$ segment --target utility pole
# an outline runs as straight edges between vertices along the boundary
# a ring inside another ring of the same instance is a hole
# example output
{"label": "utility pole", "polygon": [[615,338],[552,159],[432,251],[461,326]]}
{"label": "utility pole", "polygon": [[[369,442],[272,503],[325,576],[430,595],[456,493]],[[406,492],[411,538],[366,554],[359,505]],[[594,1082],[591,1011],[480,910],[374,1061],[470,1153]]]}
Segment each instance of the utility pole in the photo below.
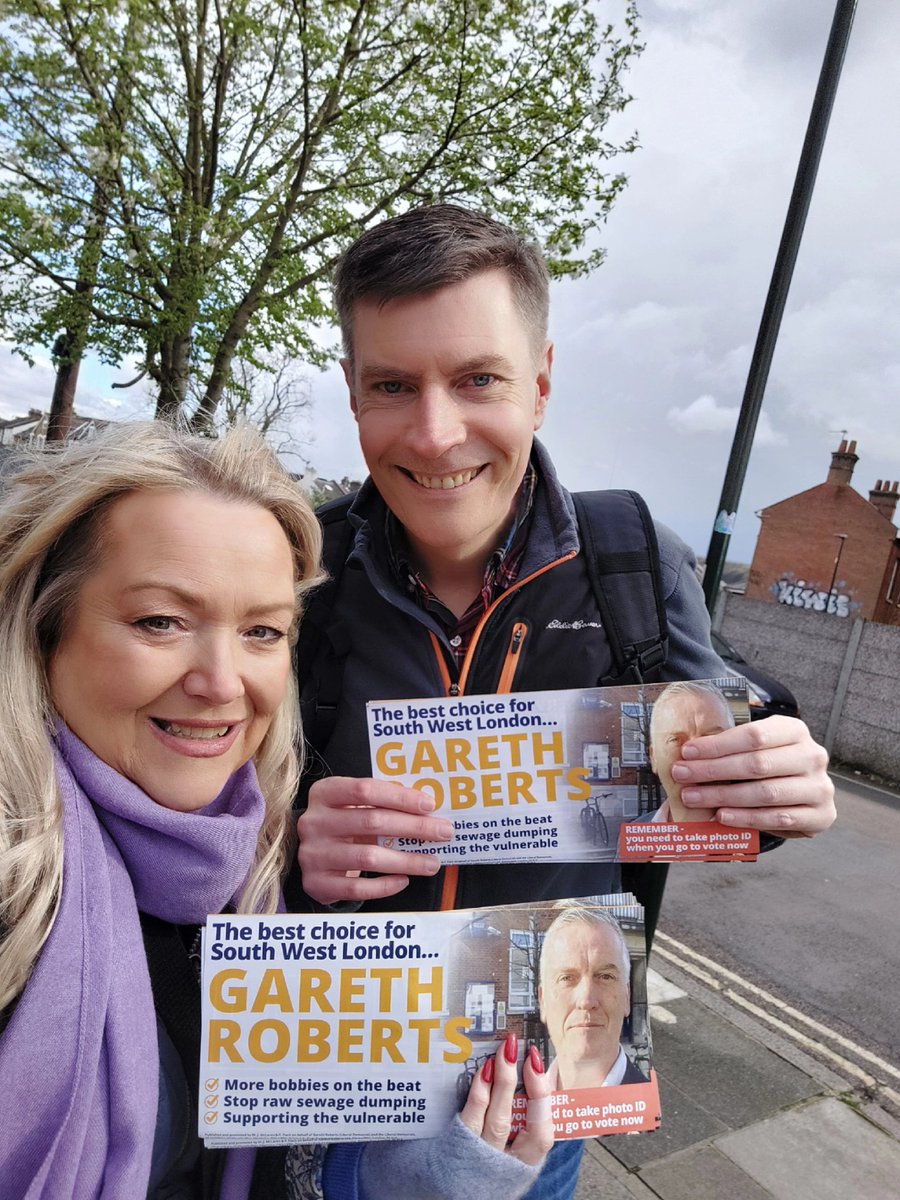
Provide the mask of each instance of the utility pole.
{"label": "utility pole", "polygon": [[703,587],[708,610],[712,613],[716,600],[770,368],[810,203],[855,12],[857,0],[837,0],[835,11],[783,231],[761,320],[707,555]]}
{"label": "utility pole", "polygon": [[834,598],[834,589],[840,562],[845,543],[849,535],[846,533],[841,533],[835,535],[839,542],[836,555],[834,561],[832,574],[828,592],[828,611],[832,612],[836,610],[836,601]]}

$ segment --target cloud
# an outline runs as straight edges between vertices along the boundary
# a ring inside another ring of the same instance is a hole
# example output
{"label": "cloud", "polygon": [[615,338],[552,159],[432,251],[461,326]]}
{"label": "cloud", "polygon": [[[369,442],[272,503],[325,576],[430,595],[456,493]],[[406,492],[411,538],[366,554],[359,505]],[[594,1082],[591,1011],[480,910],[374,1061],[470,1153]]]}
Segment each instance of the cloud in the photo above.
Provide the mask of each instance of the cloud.
{"label": "cloud", "polygon": [[[681,432],[688,434],[708,432],[715,433],[734,433],[740,408],[720,405],[712,395],[704,394],[685,407],[671,407],[666,414],[669,424]],[[767,414],[763,411],[759,417],[753,444],[760,446],[784,444],[786,440],[783,435],[775,431]]]}
{"label": "cloud", "polygon": [[[33,354],[34,364],[30,365],[22,356],[14,353],[11,344],[0,342],[0,418],[12,418],[26,416],[31,409],[49,412],[55,380],[55,372],[49,359],[39,351]],[[119,419],[142,415],[147,402],[145,395],[135,396],[130,393],[108,396],[96,386],[96,381],[102,378],[105,384],[107,372],[98,370],[97,363],[87,360],[83,365],[76,397],[75,409],[79,415],[110,419]]]}
{"label": "cloud", "polygon": [[31,408],[45,410],[49,407],[54,379],[52,368],[46,360],[37,360],[32,368],[22,357],[15,355],[8,344],[0,343],[0,376],[2,380],[2,390],[0,394],[0,417],[7,418],[26,416]]}

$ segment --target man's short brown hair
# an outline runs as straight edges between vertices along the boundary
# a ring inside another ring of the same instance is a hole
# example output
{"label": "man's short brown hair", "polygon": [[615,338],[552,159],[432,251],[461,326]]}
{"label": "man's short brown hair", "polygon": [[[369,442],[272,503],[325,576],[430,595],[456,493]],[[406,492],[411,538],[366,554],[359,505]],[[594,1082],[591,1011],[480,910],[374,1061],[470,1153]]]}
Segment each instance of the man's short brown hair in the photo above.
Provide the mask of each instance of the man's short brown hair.
{"label": "man's short brown hair", "polygon": [[549,304],[548,273],[539,247],[504,224],[480,212],[449,204],[437,204],[413,209],[365,231],[338,260],[334,276],[334,298],[342,330],[345,353],[352,358],[352,319],[354,303],[362,299],[374,299],[381,305],[397,298],[433,292],[488,270],[506,271],[515,302],[537,351],[542,350],[546,340]]}

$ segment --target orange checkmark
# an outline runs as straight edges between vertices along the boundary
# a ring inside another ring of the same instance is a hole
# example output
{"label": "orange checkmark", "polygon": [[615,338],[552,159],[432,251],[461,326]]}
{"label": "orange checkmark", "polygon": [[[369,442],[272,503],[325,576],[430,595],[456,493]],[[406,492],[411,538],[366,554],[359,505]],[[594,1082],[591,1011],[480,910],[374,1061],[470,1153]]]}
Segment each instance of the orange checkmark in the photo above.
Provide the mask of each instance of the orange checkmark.
{"label": "orange checkmark", "polygon": [[218,1099],[217,1095],[214,1094],[207,1096],[205,1102],[207,1107],[211,1108],[217,1105]]}
{"label": "orange checkmark", "polygon": [[212,1124],[216,1122],[217,1118],[217,1111],[211,1111],[213,1112],[208,1112],[204,1115],[204,1119],[207,1124]]}
{"label": "orange checkmark", "polygon": [[206,1082],[206,1090],[211,1091],[217,1089],[220,1080],[216,1079],[208,1079]]}

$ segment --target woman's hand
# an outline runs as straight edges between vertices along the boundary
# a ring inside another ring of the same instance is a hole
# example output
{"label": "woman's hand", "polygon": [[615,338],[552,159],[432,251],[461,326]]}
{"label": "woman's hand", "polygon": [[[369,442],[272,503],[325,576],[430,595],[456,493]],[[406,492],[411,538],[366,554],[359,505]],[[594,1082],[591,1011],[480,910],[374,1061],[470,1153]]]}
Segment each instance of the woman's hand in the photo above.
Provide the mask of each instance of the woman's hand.
{"label": "woman's hand", "polygon": [[[378,1200],[385,1195],[386,1180],[393,1200],[520,1200],[533,1188],[544,1160],[553,1143],[554,1130],[551,1118],[550,1088],[539,1053],[532,1047],[525,1058],[524,1078],[528,1099],[526,1126],[511,1140],[516,1073],[517,1039],[511,1034],[494,1057],[487,1060],[472,1082],[464,1109],[444,1132],[432,1138],[371,1142],[357,1155],[359,1200]],[[329,1148],[330,1156],[347,1159],[347,1147],[337,1144]]]}
{"label": "woman's hand", "polygon": [[486,1061],[473,1080],[466,1103],[460,1114],[460,1120],[474,1134],[496,1150],[507,1152],[529,1166],[539,1166],[553,1145],[554,1133],[550,1103],[550,1087],[538,1049],[532,1045],[525,1058],[523,1075],[528,1101],[526,1126],[510,1144],[513,1101],[516,1084],[517,1037],[511,1033],[494,1056]]}

